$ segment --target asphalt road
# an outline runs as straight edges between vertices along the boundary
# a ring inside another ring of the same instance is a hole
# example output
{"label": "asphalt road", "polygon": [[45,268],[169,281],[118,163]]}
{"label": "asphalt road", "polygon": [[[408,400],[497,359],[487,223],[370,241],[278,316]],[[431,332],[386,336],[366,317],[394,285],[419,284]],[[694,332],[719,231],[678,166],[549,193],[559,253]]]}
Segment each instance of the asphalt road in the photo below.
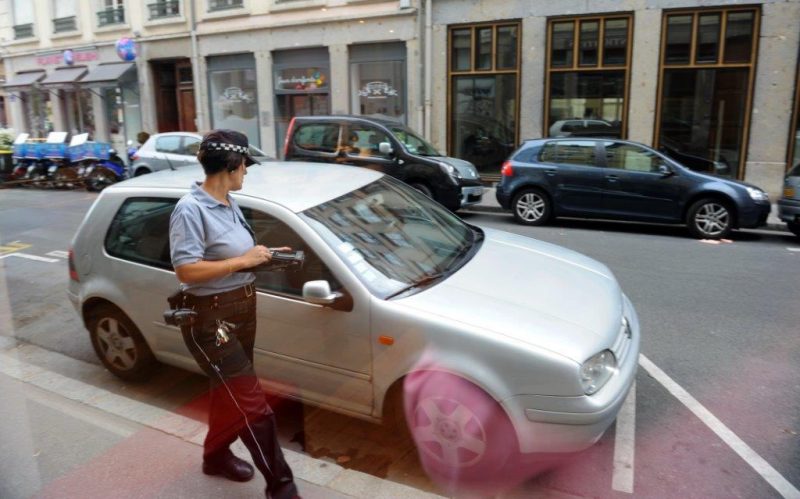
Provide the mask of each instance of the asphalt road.
{"label": "asphalt road", "polygon": [[[648,368],[640,367],[630,419],[632,426],[628,456],[614,426],[593,448],[520,485],[505,497],[527,497],[548,492],[585,497],[631,497],[630,491],[618,485],[619,469],[629,463],[634,497],[777,497],[800,488],[800,311],[800,242],[787,233],[751,231],[735,233],[731,243],[709,244],[688,238],[681,228],[568,220],[537,228],[521,227],[504,214],[465,214],[467,222],[533,237],[577,250],[608,265],[636,307],[642,324],[642,353]],[[70,240],[96,195],[83,192],[0,190],[0,334],[98,365],[83,325],[65,297],[67,268],[65,256]],[[280,411],[283,444],[301,451],[300,432],[304,427],[306,453],[425,490],[435,490],[420,471],[412,449],[387,448],[379,431],[371,425],[322,411],[286,404]],[[201,377],[164,367],[148,385],[131,387],[129,394],[156,406],[202,418],[197,401],[206,387]],[[64,369],[64,374],[97,384],[109,381],[102,376]]]}

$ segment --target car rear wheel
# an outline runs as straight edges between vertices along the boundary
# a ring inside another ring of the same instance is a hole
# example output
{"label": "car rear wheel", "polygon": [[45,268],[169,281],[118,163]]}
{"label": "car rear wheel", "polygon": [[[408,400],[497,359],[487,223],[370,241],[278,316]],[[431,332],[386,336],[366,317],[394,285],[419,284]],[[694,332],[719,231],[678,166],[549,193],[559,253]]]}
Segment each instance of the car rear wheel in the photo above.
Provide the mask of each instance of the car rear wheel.
{"label": "car rear wheel", "polygon": [[701,239],[719,239],[727,237],[731,232],[733,224],[733,214],[731,209],[724,203],[715,199],[701,199],[693,204],[688,211],[686,224],[691,234],[695,237]]}
{"label": "car rear wheel", "polygon": [[448,491],[483,489],[487,492],[507,482],[513,471],[509,465],[519,453],[515,431],[502,407],[480,388],[461,378],[447,373],[435,371],[422,371],[407,375],[404,384],[404,411],[410,433],[418,451],[422,465],[430,477]]}
{"label": "car rear wheel", "polygon": [[787,222],[787,226],[789,230],[793,233],[799,238],[800,238],[800,223],[792,222]]}
{"label": "car rear wheel", "polygon": [[542,191],[538,189],[525,189],[516,195],[513,200],[511,205],[514,217],[517,222],[525,225],[541,225],[547,222],[551,216],[552,209],[549,197]]}
{"label": "car rear wheel", "polygon": [[131,381],[142,381],[147,379],[151,374],[156,361],[150,349],[138,329],[123,312],[111,305],[102,305],[91,311],[87,318],[87,325],[94,350],[105,367],[115,375],[123,379]]}

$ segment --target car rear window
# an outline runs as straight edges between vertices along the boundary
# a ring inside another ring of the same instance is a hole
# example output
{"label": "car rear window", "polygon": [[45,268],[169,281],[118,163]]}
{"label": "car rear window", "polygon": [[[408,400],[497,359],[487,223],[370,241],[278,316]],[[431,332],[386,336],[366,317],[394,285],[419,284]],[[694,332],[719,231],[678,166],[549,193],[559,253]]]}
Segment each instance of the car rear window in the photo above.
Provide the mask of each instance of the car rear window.
{"label": "car rear window", "polygon": [[595,149],[596,145],[595,141],[587,141],[552,141],[545,144],[541,150],[540,159],[544,163],[570,164],[586,166],[594,166]]}
{"label": "car rear window", "polygon": [[335,153],[338,147],[339,131],[339,124],[333,124],[325,123],[323,124],[311,124],[301,125],[294,134],[294,144],[298,147],[306,150],[330,153]]}
{"label": "car rear window", "polygon": [[182,137],[179,135],[174,135],[172,136],[166,136],[158,137],[156,141],[156,150],[159,152],[181,154],[182,150],[181,141]]}
{"label": "car rear window", "polygon": [[169,240],[169,227],[170,217],[178,200],[171,198],[140,197],[127,199],[117,212],[110,226],[105,241],[105,249],[111,256],[134,262],[168,270],[172,270]]}

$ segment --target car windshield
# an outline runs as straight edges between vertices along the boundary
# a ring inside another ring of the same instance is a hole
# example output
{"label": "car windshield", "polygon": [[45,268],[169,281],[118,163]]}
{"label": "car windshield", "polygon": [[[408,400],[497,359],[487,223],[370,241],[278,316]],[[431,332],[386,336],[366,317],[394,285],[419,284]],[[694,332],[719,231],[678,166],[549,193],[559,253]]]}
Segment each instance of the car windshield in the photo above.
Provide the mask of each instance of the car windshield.
{"label": "car windshield", "polygon": [[373,294],[383,299],[411,293],[446,278],[470,259],[478,249],[483,236],[481,231],[466,224],[453,214],[427,197],[389,177],[384,177],[379,180],[332,200],[308,209],[300,215],[336,252]]}
{"label": "car windshield", "polygon": [[433,146],[418,136],[407,128],[394,126],[395,127],[389,127],[392,133],[406,148],[411,154],[416,154],[422,156],[443,156]]}

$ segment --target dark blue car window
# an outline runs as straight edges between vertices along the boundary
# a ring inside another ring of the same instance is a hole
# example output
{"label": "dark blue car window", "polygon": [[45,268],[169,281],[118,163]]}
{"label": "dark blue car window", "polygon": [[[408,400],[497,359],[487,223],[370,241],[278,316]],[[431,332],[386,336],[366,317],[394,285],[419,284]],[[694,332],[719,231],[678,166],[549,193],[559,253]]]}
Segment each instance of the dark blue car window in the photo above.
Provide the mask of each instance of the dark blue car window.
{"label": "dark blue car window", "polygon": [[560,140],[546,143],[542,148],[539,160],[544,163],[561,164],[567,164],[583,166],[595,166],[595,156],[596,142],[584,140]]}

